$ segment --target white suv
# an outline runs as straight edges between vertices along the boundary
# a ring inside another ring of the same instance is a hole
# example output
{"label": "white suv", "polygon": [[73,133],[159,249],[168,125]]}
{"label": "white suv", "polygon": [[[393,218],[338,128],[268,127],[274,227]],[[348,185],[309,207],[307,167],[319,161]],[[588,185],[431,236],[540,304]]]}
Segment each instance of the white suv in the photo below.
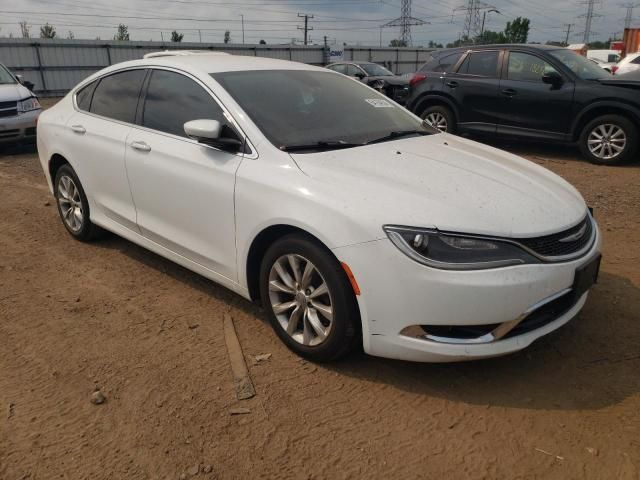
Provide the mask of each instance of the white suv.
{"label": "white suv", "polygon": [[24,140],[35,139],[37,119],[41,111],[41,107],[35,95],[26,87],[20,82],[19,78],[13,75],[4,65],[0,64],[0,144],[7,143],[11,143]]}
{"label": "white suv", "polygon": [[636,53],[630,53],[625,56],[618,64],[613,67],[612,72],[616,75],[620,75],[634,71],[640,70],[640,52]]}
{"label": "white suv", "polygon": [[38,144],[40,159],[66,230],[78,240],[90,240],[104,228],[195,271],[264,306],[277,334],[294,352],[315,360],[331,360],[347,353],[359,342],[369,354],[416,361],[451,361],[495,356],[518,350],[569,321],[583,306],[599,269],[601,236],[580,194],[564,180],[539,166],[508,153],[432,129],[415,116],[375,90],[336,72],[298,63],[244,56],[195,54],[155,57],[114,65],[86,79],[39,119]]}

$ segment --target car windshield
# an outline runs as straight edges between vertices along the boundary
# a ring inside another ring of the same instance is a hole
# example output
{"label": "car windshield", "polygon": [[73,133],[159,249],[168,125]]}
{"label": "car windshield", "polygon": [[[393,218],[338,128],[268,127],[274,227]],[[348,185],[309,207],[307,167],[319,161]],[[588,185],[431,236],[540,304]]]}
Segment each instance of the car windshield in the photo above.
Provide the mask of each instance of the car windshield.
{"label": "car windshield", "polygon": [[552,50],[550,53],[567,67],[573,71],[578,77],[584,80],[596,80],[610,77],[609,73],[593,62],[571,50],[566,49]]}
{"label": "car windshield", "polygon": [[399,133],[403,135],[437,133],[403,108],[393,103],[386,97],[361,83],[335,73],[304,70],[266,70],[213,73],[212,77],[221,84],[244,110],[263,133],[275,146],[284,150],[290,150],[307,145],[316,145],[324,149],[341,148],[397,138]]}
{"label": "car windshield", "polygon": [[17,83],[15,79],[4,66],[0,64],[0,84],[13,84]]}
{"label": "car windshield", "polygon": [[360,67],[364,69],[368,76],[394,76],[394,74],[387,69],[377,64],[371,63],[369,64],[360,64]]}

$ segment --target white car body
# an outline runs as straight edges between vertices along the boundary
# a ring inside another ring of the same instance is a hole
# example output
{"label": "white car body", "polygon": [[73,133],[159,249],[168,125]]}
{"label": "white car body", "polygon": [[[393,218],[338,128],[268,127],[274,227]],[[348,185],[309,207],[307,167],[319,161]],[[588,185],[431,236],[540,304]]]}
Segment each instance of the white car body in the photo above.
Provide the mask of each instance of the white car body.
{"label": "white car body", "polygon": [[[305,70],[339,74],[304,64],[244,56],[184,55],[159,57],[117,64],[89,77],[40,118],[38,148],[42,166],[52,191],[51,160],[62,157],[72,165],[85,189],[91,209],[92,222],[219,283],[248,299],[256,299],[247,265],[251,246],[261,233],[273,226],[286,225],[308,232],[330,249],[338,260],[349,266],[362,292],[357,297],[361,320],[364,351],[372,355],[416,361],[453,361],[496,356],[516,351],[569,321],[583,307],[588,293],[581,294],[567,311],[540,327],[514,337],[472,342],[450,342],[411,333],[416,325],[482,325],[507,323],[571,290],[576,270],[600,255],[601,236],[580,194],[563,179],[533,163],[494,148],[447,134],[408,138],[348,149],[304,154],[288,153],[276,148],[226,90],[208,74],[215,72],[254,70]],[[179,138],[79,111],[73,98],[77,90],[109,72],[142,67],[174,70],[192,78],[214,94],[251,145],[252,154],[227,154],[185,138]],[[385,224],[403,225],[508,238],[538,237],[565,231],[585,220],[592,223],[590,244],[578,258],[562,262],[531,264],[470,271],[441,270],[417,263],[398,249],[383,230]],[[135,141],[150,145],[150,153],[130,148]],[[87,135],[79,135],[72,130],[81,124]]]}
{"label": "white car body", "polygon": [[35,138],[35,131],[38,117],[41,112],[39,104],[34,108],[27,111],[21,111],[19,105],[22,101],[34,98],[33,93],[19,82],[1,63],[0,65],[0,75],[5,77],[9,76],[13,81],[6,83],[0,82],[0,144],[14,142],[30,138]]}
{"label": "white car body", "polygon": [[640,51],[635,53],[629,53],[614,67],[613,72],[615,75],[619,75],[627,73],[634,71],[640,70]]}

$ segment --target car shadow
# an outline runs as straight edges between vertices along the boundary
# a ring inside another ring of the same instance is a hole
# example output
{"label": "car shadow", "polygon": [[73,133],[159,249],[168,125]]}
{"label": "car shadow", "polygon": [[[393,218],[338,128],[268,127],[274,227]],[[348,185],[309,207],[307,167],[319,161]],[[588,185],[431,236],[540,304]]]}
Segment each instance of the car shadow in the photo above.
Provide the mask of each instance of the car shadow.
{"label": "car shadow", "polygon": [[15,155],[30,154],[37,153],[37,146],[35,140],[27,142],[21,143],[14,143],[0,144],[0,155]]}
{"label": "car shadow", "polygon": [[[565,326],[533,343],[529,348],[517,353],[497,358],[460,363],[438,364],[416,363],[372,357],[359,350],[337,362],[317,365],[319,369],[370,382],[381,383],[411,393],[478,405],[520,408],[572,410],[579,409],[597,409],[616,404],[640,392],[640,322],[637,317],[640,307],[640,290],[626,278],[602,271],[598,284],[592,290],[583,311]],[[137,261],[211,297],[217,299],[268,325],[266,314],[255,304],[227,289],[166,259],[115,235],[111,236],[94,245],[99,248],[114,249]]]}

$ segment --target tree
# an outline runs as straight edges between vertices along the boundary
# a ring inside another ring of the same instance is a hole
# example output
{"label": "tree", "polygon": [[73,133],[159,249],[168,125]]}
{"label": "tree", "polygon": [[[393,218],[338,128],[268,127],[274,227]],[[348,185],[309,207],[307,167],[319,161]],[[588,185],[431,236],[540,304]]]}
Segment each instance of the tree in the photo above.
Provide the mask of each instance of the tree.
{"label": "tree", "polygon": [[389,46],[392,47],[398,48],[399,47],[406,47],[407,45],[405,41],[397,39],[394,39],[390,41]]}
{"label": "tree", "polygon": [[224,43],[227,44],[231,42],[230,32],[228,29],[224,34]]}
{"label": "tree", "polygon": [[496,44],[507,43],[506,35],[502,32],[496,32],[488,30],[483,32],[483,34],[478,36],[474,38],[474,43],[487,45],[492,44]]}
{"label": "tree", "polygon": [[171,32],[171,42],[181,42],[184,36],[184,34],[180,34],[176,31],[175,30]]}
{"label": "tree", "polygon": [[527,18],[518,17],[512,21],[514,22],[508,22],[504,31],[505,41],[508,43],[527,43],[528,36],[530,25],[530,20]]}
{"label": "tree", "polygon": [[268,44],[267,43],[264,39],[261,39],[259,42],[259,44],[264,45]]}
{"label": "tree", "polygon": [[19,22],[21,33],[22,38],[30,38],[30,28],[25,20],[21,22]]}
{"label": "tree", "polygon": [[437,43],[433,41],[429,41],[428,44],[428,48],[444,48],[442,44],[441,43]]}
{"label": "tree", "polygon": [[75,37],[74,33],[70,30],[68,32],[67,39],[74,39]]}
{"label": "tree", "polygon": [[51,39],[55,38],[56,34],[56,32],[55,27],[46,23],[45,25],[41,26],[40,31],[40,38],[47,38]]}
{"label": "tree", "polygon": [[127,26],[123,24],[119,24],[117,32],[115,36],[114,35],[114,40],[123,41],[129,41],[130,37]]}
{"label": "tree", "polygon": [[466,45],[472,43],[470,39],[465,35],[451,43],[446,44],[446,48],[454,48]]}

